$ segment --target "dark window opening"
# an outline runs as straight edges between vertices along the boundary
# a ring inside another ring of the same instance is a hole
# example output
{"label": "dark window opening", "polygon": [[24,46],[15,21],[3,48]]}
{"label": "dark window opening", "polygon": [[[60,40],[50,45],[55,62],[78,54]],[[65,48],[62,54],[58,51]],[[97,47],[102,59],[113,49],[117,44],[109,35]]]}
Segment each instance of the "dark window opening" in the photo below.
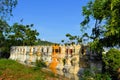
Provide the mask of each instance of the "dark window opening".
{"label": "dark window opening", "polygon": [[43,52],[43,47],[41,51]]}
{"label": "dark window opening", "polygon": [[55,52],[58,53],[60,51],[57,49],[55,49]]}
{"label": "dark window opening", "polygon": [[84,54],[84,49],[82,49],[81,53]]}
{"label": "dark window opening", "polygon": [[61,53],[61,48],[59,46],[59,53]]}
{"label": "dark window opening", "polygon": [[72,48],[71,50],[70,48],[70,54],[74,53],[73,52]]}
{"label": "dark window opening", "polygon": [[66,49],[66,53],[68,53],[68,49]]}
{"label": "dark window opening", "polygon": [[52,49],[52,52],[54,52],[54,49]]}
{"label": "dark window opening", "polygon": [[49,48],[47,48],[47,54],[49,52]]}

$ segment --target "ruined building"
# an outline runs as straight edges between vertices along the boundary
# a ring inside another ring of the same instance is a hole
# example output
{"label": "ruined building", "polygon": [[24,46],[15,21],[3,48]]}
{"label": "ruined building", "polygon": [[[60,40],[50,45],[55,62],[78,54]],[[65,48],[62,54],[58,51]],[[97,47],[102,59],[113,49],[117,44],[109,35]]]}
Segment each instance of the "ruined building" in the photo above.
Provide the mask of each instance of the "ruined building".
{"label": "ruined building", "polygon": [[33,64],[37,61],[35,60],[41,60],[45,62],[49,69],[50,68],[52,70],[54,71],[52,72],[56,72],[56,70],[60,70],[67,71],[67,72],[77,74],[78,70],[79,72],[80,64],[79,66],[80,62],[80,58],[84,55],[85,55],[85,51],[84,53],[81,53],[81,46],[79,45],[66,45],[68,46],[62,45],[55,45],[51,46],[15,46],[11,47],[10,58],[10,59],[15,60],[21,63],[28,64]]}

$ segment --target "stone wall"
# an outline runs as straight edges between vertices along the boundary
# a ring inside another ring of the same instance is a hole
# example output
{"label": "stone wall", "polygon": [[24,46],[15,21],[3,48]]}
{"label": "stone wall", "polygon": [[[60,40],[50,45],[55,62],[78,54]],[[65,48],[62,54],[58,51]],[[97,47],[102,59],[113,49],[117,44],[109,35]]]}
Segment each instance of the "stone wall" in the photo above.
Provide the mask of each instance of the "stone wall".
{"label": "stone wall", "polygon": [[[79,70],[79,66],[81,53],[80,51],[81,47],[80,45],[71,45],[67,46],[63,45],[54,45],[52,46],[12,46],[11,49],[10,55],[10,59],[18,61],[22,63],[29,64],[35,63],[37,59],[38,60],[42,60],[46,63],[49,68],[55,68],[57,70],[64,70],[62,71],[76,74]],[[54,63],[54,67],[53,65]]]}

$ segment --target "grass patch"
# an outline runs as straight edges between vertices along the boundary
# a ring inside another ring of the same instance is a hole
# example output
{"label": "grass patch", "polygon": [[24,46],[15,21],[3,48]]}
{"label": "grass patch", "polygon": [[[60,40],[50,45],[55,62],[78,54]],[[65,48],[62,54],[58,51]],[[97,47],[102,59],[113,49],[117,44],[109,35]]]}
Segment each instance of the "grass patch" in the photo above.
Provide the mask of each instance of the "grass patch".
{"label": "grass patch", "polygon": [[[57,80],[55,79],[60,80],[56,78],[58,77],[56,76],[52,76],[55,75],[51,72],[40,69],[35,70],[33,67],[26,66],[19,63],[15,61],[6,59],[0,59],[0,80],[2,79],[7,80],[54,80],[52,79]],[[66,79],[61,79],[64,80]]]}

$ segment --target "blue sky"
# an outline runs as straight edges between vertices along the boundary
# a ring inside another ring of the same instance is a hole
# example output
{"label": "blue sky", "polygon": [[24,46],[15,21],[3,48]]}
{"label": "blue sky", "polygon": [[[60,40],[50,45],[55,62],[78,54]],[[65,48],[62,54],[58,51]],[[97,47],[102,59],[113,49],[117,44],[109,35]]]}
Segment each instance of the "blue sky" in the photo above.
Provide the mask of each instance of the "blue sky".
{"label": "blue sky", "polygon": [[34,24],[34,29],[38,29],[36,30],[41,34],[37,37],[48,41],[60,43],[62,39],[66,40],[67,39],[65,35],[68,33],[72,34],[73,35],[81,35],[82,33],[80,31],[80,22],[85,18],[82,15],[82,6],[86,5],[89,0],[18,0],[18,4],[14,10],[13,11],[13,15],[14,15],[10,20],[10,24],[12,24],[16,22],[21,23],[20,20],[23,19],[22,25],[23,24]]}

